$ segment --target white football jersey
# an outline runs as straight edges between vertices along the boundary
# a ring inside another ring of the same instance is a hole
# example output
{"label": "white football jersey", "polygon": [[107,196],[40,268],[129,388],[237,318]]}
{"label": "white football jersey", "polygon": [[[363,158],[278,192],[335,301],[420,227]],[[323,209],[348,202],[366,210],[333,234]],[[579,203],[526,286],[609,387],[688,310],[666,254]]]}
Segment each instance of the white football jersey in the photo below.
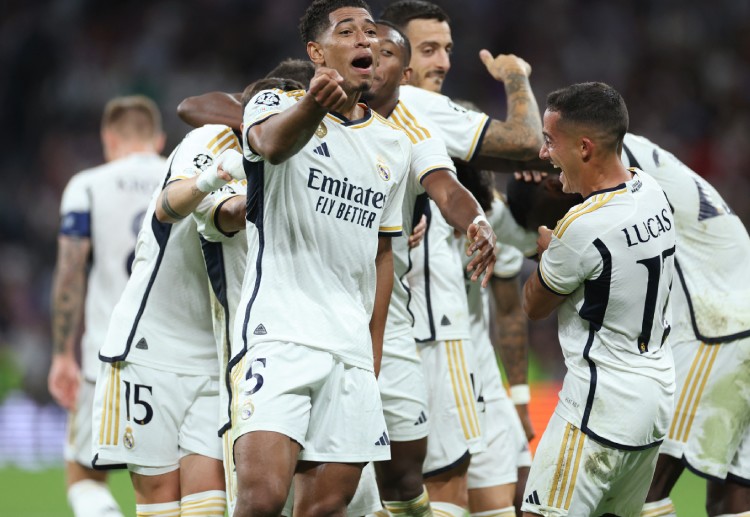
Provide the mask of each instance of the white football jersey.
{"label": "white football jersey", "polygon": [[[213,333],[208,279],[195,219],[189,217],[172,224],[158,222],[154,213],[156,194],[149,207],[139,234],[132,274],[114,312],[100,358],[108,362],[126,360],[133,363],[177,373],[196,375],[219,375],[217,354]],[[164,184],[196,175],[211,164],[220,153],[229,148],[239,149],[238,140],[230,128],[219,125],[207,125],[190,132],[171,154]],[[211,202],[208,198],[202,203],[207,204]]]}
{"label": "white football jersey", "polygon": [[166,168],[166,160],[157,154],[149,153],[135,153],[123,158],[80,172],[73,176],[64,191],[60,208],[61,220],[60,235],[89,238],[92,246],[90,269],[88,274],[84,316],[85,330],[82,339],[82,372],[85,380],[96,381],[99,364],[97,354],[103,343],[113,309],[127,283],[135,253],[136,238],[153,192],[162,179]]}
{"label": "white football jersey", "polygon": [[[249,345],[265,341],[285,341],[328,351],[347,364],[373,370],[373,360],[369,326],[374,300],[378,236],[400,236],[402,229],[402,210],[405,182],[411,160],[412,144],[403,131],[362,105],[366,112],[361,120],[347,120],[333,113],[327,114],[314,135],[296,155],[277,165],[267,163],[248,146],[245,132],[244,151],[249,184],[247,218],[248,256],[239,314],[235,326],[234,345],[242,355]],[[258,93],[247,105],[244,116],[244,131],[292,106],[305,95],[304,91],[289,92],[266,90]]]}
{"label": "white football jersey", "polygon": [[406,104],[413,115],[421,121],[429,121],[437,137],[443,140],[450,156],[469,162],[477,153],[490,121],[486,114],[467,109],[452,102],[450,98],[444,95],[412,86],[404,85],[400,87],[400,100]]}
{"label": "white football jersey", "polygon": [[592,193],[580,204],[572,208],[557,224],[548,248],[541,256],[538,273],[542,285],[552,292],[567,297],[558,310],[558,332],[567,370],[556,411],[560,416],[600,443],[622,449],[641,449],[656,445],[664,438],[673,408],[674,367],[670,348],[663,346],[669,332],[671,315],[669,297],[674,268],[675,234],[674,218],[664,193],[653,178],[634,169],[633,179],[616,187]]}
{"label": "white football jersey", "polygon": [[453,229],[444,218],[432,200],[427,203],[428,228],[421,245],[410,250],[409,255],[411,267],[407,277],[411,292],[409,308],[414,317],[414,331],[417,342],[470,339],[468,309],[461,258],[458,252]]}
{"label": "white football jersey", "polygon": [[[447,152],[443,142],[433,136],[434,130],[412,114],[406,102],[400,101],[387,119],[406,131],[413,145],[412,159],[409,176],[406,181],[402,215],[405,235],[393,239],[394,282],[385,333],[386,347],[388,342],[408,333],[412,333],[414,320],[408,309],[409,299],[409,290],[405,276],[409,270],[409,252],[406,234],[411,234],[417,198],[426,193],[421,183],[428,174],[439,169],[447,169],[455,173],[455,167]],[[426,195],[422,199],[426,201]]]}
{"label": "white football jersey", "polygon": [[665,192],[673,209],[677,235],[677,249],[676,254],[677,278],[673,290],[673,308],[676,338],[697,339],[707,343],[726,342],[750,335],[750,277],[743,268],[750,262],[750,238],[741,220],[732,212],[715,188],[671,154],[643,137],[626,134],[622,158],[624,163],[641,168],[655,179]]}

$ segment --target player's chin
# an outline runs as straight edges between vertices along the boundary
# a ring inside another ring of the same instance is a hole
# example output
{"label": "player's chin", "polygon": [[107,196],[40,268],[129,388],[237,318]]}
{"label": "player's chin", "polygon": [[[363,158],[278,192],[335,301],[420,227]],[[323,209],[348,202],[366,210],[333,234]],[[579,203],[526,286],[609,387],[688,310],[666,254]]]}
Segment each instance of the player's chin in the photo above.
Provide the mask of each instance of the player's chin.
{"label": "player's chin", "polygon": [[354,85],[353,91],[362,93],[363,94],[370,92],[373,82],[372,78],[363,78],[356,81]]}

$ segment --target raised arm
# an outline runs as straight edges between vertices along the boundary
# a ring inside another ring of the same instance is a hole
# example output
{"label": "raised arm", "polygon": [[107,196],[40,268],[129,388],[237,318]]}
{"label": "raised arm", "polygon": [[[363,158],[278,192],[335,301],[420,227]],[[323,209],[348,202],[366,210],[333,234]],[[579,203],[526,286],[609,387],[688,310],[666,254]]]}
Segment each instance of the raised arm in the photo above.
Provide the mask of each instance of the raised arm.
{"label": "raised arm", "polygon": [[299,152],[312,137],[320,122],[329,111],[338,109],[346,104],[348,98],[341,86],[343,79],[339,73],[332,69],[322,67],[317,69],[306,95],[293,106],[246,129],[248,142],[257,155],[272,164],[279,164]]}
{"label": "raised arm", "polygon": [[538,106],[528,79],[532,69],[526,61],[513,55],[499,55],[495,58],[488,50],[480,50],[480,58],[492,76],[497,80],[503,82],[507,99],[507,116],[505,121],[491,120],[483,139],[480,150],[481,155],[494,156],[514,160],[530,160],[537,156],[542,144],[542,124]]}
{"label": "raised arm", "polygon": [[80,370],[75,358],[75,350],[82,321],[86,291],[87,266],[91,248],[91,240],[87,237],[60,235],[58,239],[58,249],[57,260],[52,283],[52,317],[53,357],[48,379],[48,389],[55,400],[63,407],[70,410],[74,408],[80,381]]}
{"label": "raised arm", "polygon": [[495,264],[495,249],[496,237],[490,225],[485,218],[484,212],[474,197],[457,179],[448,169],[440,169],[431,173],[424,178],[422,185],[429,196],[433,199],[448,223],[456,229],[467,235],[472,243],[467,251],[467,255],[471,255],[478,251],[468,266],[468,270],[473,272],[471,279],[475,281],[484,273],[482,284],[483,288],[488,285]]}
{"label": "raised arm", "polygon": [[239,131],[242,123],[242,106],[240,102],[241,93],[210,92],[205,94],[186,98],[177,107],[178,116],[185,122],[193,127],[200,127],[207,124],[222,124]]}

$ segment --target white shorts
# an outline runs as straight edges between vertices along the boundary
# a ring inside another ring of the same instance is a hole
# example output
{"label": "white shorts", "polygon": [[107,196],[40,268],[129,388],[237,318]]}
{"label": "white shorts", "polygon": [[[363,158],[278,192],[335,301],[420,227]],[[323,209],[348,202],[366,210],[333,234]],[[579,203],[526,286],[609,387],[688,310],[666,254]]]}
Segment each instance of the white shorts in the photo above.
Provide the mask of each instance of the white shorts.
{"label": "white shorts", "polygon": [[384,345],[383,354],[378,382],[388,432],[391,440],[401,442],[412,441],[427,437],[429,431],[426,380],[415,342],[412,335],[409,333],[388,341]]}
{"label": "white shorts", "polygon": [[222,445],[217,433],[217,418],[219,408],[218,377],[177,374],[127,362],[109,363],[102,362],[96,386],[92,420],[93,448],[96,455],[95,466],[104,468],[108,465],[127,464],[130,470],[148,475],[154,475],[178,468],[181,457],[191,454],[198,454],[218,460],[222,460]]}
{"label": "white shorts", "polygon": [[485,401],[485,411],[479,416],[482,427],[482,435],[487,445],[487,449],[472,456],[468,471],[468,489],[477,489],[508,484],[517,482],[517,473],[519,468],[531,466],[531,455],[528,442],[519,417],[512,402],[507,398]]}
{"label": "white shorts", "polygon": [[[347,507],[346,514],[347,517],[359,517],[372,514],[382,509],[375,473],[374,467],[373,463],[369,463],[363,468],[360,480],[353,498]],[[294,487],[293,485],[287,498],[282,515],[287,516],[293,516]]]}
{"label": "white shorts", "polygon": [[96,384],[81,378],[75,409],[69,413],[67,423],[67,440],[64,449],[64,459],[69,462],[75,462],[87,468],[92,468],[92,462],[94,454],[92,450],[92,439],[91,430],[92,408]]}
{"label": "white shorts", "polygon": [[577,428],[554,413],[538,445],[525,488],[521,510],[550,517],[573,516],[577,517],[613,514],[619,517],[639,517],[654,473],[659,447],[636,451],[626,451],[605,446],[591,439]]}
{"label": "white shorts", "polygon": [[424,476],[435,475],[450,469],[466,459],[469,454],[474,454],[487,448],[482,439],[472,373],[476,371],[471,344],[460,340],[449,340],[419,343],[419,349],[427,383],[428,401],[431,421],[428,438],[427,456],[423,465]]}
{"label": "white shorts", "polygon": [[750,484],[750,367],[750,337],[724,344],[708,345],[696,340],[675,343],[672,348],[676,370],[677,393],[675,410],[667,438],[662,445],[660,452],[678,458],[683,458],[689,469],[702,476],[719,482],[728,478],[745,485]]}
{"label": "white shorts", "polygon": [[252,431],[270,431],[283,434],[298,442],[302,448],[299,459],[304,461],[363,463],[390,459],[390,439],[387,432],[377,382],[373,372],[345,364],[327,352],[291,343],[277,342],[263,342],[252,346],[234,368],[240,368],[240,375],[231,375],[236,381],[232,388],[232,440]]}

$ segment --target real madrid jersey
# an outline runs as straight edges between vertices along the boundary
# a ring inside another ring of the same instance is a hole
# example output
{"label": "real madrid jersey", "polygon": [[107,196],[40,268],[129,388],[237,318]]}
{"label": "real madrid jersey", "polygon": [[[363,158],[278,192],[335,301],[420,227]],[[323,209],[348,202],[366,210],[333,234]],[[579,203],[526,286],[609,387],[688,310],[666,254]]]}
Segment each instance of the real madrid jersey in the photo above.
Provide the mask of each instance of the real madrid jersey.
{"label": "real madrid jersey", "polygon": [[414,317],[414,338],[419,342],[470,339],[468,308],[460,257],[455,244],[454,230],[445,219],[433,201],[429,201],[427,207],[428,227],[421,245],[409,251],[411,267],[407,277],[411,292],[409,308]]}
{"label": "real madrid jersey", "polygon": [[558,333],[567,369],[556,412],[599,443],[626,450],[642,449],[657,445],[665,436],[673,406],[674,366],[668,346],[664,346],[670,327],[669,293],[674,270],[675,232],[674,219],[664,193],[653,178],[636,170],[631,180],[614,188],[592,193],[580,204],[572,208],[557,224],[548,248],[541,256],[538,273],[542,285],[553,293],[567,297],[558,310]]}
{"label": "real madrid jersey", "polygon": [[[207,276],[195,219],[188,217],[173,224],[160,223],[153,212],[158,195],[154,197],[145,215],[143,226],[139,234],[132,274],[115,309],[100,358],[108,362],[124,360],[162,370],[193,375],[219,375],[216,347],[214,343]],[[220,153],[229,148],[239,149],[238,140],[229,127],[217,125],[208,125],[190,132],[168,158],[169,165],[164,184],[196,175],[211,164]]]}
{"label": "real madrid jersey", "polygon": [[[284,341],[328,351],[344,363],[370,370],[374,369],[369,327],[374,301],[378,236],[400,236],[402,229],[402,207],[405,183],[411,158],[411,142],[403,131],[362,105],[366,113],[360,120],[348,120],[334,113],[325,116],[314,135],[299,152],[277,166],[267,163],[244,141],[244,151],[249,187],[247,212],[249,251],[240,307],[236,322],[234,346],[242,353],[252,344],[264,341]],[[251,127],[293,106],[305,95],[305,91],[287,92],[265,89],[247,103],[244,115],[245,138]]]}
{"label": "real madrid jersey", "polygon": [[673,290],[673,308],[676,339],[698,339],[707,343],[724,342],[750,335],[750,278],[745,269],[750,260],[750,238],[742,222],[725,202],[713,186],[678,160],[675,156],[642,137],[626,134],[622,158],[624,163],[641,168],[655,179],[665,192],[674,211],[674,218],[677,231],[677,247],[676,256],[677,276]]}
{"label": "real madrid jersey", "polygon": [[437,137],[443,140],[450,156],[469,162],[477,153],[490,122],[489,117],[485,114],[464,108],[452,102],[450,98],[444,95],[412,86],[404,85],[400,87],[400,99],[408,106],[410,111],[420,120],[428,120],[435,131]]}
{"label": "real madrid jersey", "polygon": [[136,238],[154,189],[159,185],[166,169],[166,160],[154,153],[136,153],[100,166],[80,172],[72,177],[62,196],[60,235],[89,238],[92,246],[90,269],[88,275],[84,322],[85,330],[82,339],[82,371],[84,378],[95,382],[98,370],[97,354],[104,340],[112,311],[120,296],[128,279],[135,253]]}
{"label": "real madrid jersey", "polygon": [[[406,181],[404,200],[402,207],[402,215],[405,235],[411,233],[417,199],[426,193],[421,183],[428,174],[440,169],[446,169],[455,172],[454,164],[448,155],[443,142],[435,137],[434,129],[415,117],[405,102],[399,101],[387,119],[403,129],[413,144],[412,158],[409,175]],[[409,270],[409,250],[406,235],[393,239],[394,283],[385,332],[385,346],[388,346],[388,342],[404,334],[412,333],[413,318],[408,309],[409,293],[405,276]]]}

